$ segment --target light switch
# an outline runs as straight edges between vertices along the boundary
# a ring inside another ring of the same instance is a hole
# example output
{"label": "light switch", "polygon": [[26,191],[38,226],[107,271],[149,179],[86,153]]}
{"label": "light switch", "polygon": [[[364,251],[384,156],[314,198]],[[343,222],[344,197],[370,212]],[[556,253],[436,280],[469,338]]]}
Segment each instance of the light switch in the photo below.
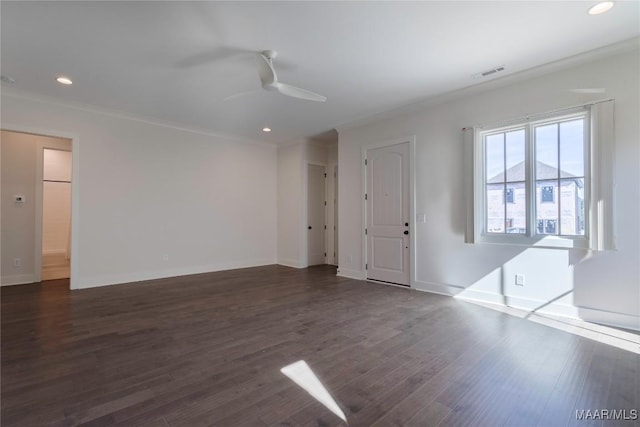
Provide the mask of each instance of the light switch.
{"label": "light switch", "polygon": [[419,223],[426,223],[426,214],[422,213],[418,214],[417,215],[416,221]]}

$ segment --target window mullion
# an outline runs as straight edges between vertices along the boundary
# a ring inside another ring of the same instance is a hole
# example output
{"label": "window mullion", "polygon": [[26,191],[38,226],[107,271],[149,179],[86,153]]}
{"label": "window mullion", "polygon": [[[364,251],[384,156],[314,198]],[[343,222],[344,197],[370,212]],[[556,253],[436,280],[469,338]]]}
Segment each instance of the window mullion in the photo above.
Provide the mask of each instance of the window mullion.
{"label": "window mullion", "polygon": [[527,235],[529,237],[533,237],[535,228],[535,204],[536,190],[534,173],[535,171],[535,152],[534,148],[535,140],[533,136],[533,128],[531,124],[526,125],[525,140],[525,179],[526,183],[525,187],[527,190],[528,196],[526,199],[526,217],[528,226]]}
{"label": "window mullion", "polygon": [[561,167],[560,160],[561,156],[560,152],[561,148],[561,140],[560,127],[560,123],[556,124],[557,134],[557,171],[557,188],[555,197],[557,197],[557,223],[558,227],[557,231],[557,235],[560,236],[562,235],[561,217]]}
{"label": "window mullion", "polygon": [[506,158],[507,154],[506,139],[506,132],[502,134],[503,142],[503,175],[504,179],[503,188],[503,193],[504,215],[504,234],[507,234],[507,204],[506,200],[507,178],[507,171]]}

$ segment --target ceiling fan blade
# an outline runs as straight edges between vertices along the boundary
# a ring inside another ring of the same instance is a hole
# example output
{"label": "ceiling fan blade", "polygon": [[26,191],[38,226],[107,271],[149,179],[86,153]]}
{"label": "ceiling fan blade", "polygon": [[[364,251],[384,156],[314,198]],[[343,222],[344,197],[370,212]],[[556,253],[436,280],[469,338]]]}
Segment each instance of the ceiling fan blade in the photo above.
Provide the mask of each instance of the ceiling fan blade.
{"label": "ceiling fan blade", "polygon": [[261,90],[246,90],[248,91],[244,91],[237,93],[236,93],[224,98],[223,101],[229,101],[237,98],[246,95],[253,93],[259,92]]}
{"label": "ceiling fan blade", "polygon": [[262,85],[267,86],[272,84],[277,81],[277,76],[274,69],[272,64],[272,60],[266,56],[262,53],[259,53],[257,60],[257,65],[258,71]]}
{"label": "ceiling fan blade", "polygon": [[284,95],[301,99],[319,102],[325,102],[327,98],[326,97],[310,91],[286,84],[280,83],[276,83],[276,90],[280,93]]}

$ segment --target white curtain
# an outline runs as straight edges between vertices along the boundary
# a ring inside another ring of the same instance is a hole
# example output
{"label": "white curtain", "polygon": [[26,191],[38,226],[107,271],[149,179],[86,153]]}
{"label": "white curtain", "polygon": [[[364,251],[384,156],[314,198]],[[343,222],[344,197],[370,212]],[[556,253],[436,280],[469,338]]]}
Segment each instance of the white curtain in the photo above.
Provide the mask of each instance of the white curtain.
{"label": "white curtain", "polygon": [[474,193],[475,183],[475,163],[474,154],[475,152],[474,143],[475,128],[468,127],[463,129],[463,160],[464,180],[463,184],[465,188],[464,190],[466,207],[465,243],[475,243],[474,211],[475,205]]}
{"label": "white curtain", "polygon": [[614,169],[614,101],[610,100],[592,105],[591,124],[591,148],[590,152],[591,174],[591,186],[589,206],[589,219],[590,249],[599,251],[608,250],[615,250],[614,215],[614,202],[615,184],[613,175]]}

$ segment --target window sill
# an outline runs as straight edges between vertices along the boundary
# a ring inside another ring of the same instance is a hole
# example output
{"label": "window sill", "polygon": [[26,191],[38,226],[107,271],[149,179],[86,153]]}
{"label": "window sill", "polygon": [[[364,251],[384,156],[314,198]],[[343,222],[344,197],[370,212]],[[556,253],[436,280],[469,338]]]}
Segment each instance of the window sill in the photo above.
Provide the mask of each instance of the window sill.
{"label": "window sill", "polygon": [[589,249],[589,239],[582,237],[575,238],[552,236],[537,237],[519,236],[493,236],[483,235],[476,238],[476,243],[481,244],[495,244],[500,245],[523,246],[534,248],[569,249]]}

